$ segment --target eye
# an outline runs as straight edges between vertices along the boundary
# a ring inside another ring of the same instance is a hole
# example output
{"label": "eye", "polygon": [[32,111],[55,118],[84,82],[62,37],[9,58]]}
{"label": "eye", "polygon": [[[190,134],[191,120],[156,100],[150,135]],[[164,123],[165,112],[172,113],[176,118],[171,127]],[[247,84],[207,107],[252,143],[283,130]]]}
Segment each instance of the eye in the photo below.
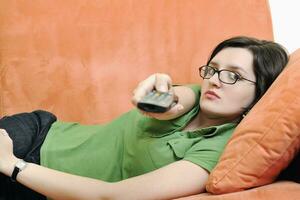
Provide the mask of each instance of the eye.
{"label": "eye", "polygon": [[238,80],[242,77],[238,74],[237,73],[228,71],[228,78],[233,81]]}
{"label": "eye", "polygon": [[210,75],[214,75],[215,71],[216,70],[212,67],[208,67],[207,69],[207,73]]}
{"label": "eye", "polygon": [[201,75],[205,77],[212,76],[215,72],[213,68],[209,66],[206,66],[202,68],[202,74],[204,75]]}

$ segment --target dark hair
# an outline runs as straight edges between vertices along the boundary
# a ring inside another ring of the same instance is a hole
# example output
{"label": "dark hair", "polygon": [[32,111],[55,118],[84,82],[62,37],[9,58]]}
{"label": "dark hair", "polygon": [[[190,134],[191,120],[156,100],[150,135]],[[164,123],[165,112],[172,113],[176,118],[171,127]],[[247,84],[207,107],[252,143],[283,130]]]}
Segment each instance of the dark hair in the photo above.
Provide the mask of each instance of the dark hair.
{"label": "dark hair", "polygon": [[208,59],[207,66],[217,53],[224,49],[229,47],[244,48],[248,50],[252,53],[253,57],[253,61],[254,73],[256,77],[256,81],[255,98],[253,102],[246,108],[244,114],[246,114],[257,102],[260,99],[287,64],[289,57],[287,52],[280,44],[270,41],[265,40],[261,40],[254,38],[242,36],[238,36],[226,40],[217,45]]}

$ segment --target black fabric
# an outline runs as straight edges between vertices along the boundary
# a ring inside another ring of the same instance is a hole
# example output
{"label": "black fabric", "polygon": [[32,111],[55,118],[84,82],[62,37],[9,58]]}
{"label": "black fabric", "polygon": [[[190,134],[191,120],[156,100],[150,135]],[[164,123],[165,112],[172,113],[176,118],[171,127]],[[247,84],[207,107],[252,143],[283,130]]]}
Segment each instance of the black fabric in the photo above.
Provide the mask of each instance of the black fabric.
{"label": "black fabric", "polygon": [[[40,110],[29,113],[22,113],[10,116],[3,117],[0,121],[0,128],[6,130],[13,141],[14,148],[13,150],[15,155],[19,158],[31,163],[40,164],[40,149],[50,128],[52,123],[56,121],[56,116],[49,112]],[[0,173],[0,200],[42,200],[46,199],[46,197],[27,188],[20,184],[16,182],[12,182],[10,178]]]}

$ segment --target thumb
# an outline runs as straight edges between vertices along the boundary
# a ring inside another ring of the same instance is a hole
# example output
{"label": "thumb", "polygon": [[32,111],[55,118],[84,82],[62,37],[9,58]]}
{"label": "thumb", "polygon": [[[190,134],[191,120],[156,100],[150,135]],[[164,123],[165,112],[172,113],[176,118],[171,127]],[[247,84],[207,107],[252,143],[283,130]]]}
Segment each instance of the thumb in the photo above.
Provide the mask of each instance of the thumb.
{"label": "thumb", "polygon": [[174,105],[168,112],[168,113],[172,114],[176,114],[184,109],[184,106],[181,104],[178,103]]}

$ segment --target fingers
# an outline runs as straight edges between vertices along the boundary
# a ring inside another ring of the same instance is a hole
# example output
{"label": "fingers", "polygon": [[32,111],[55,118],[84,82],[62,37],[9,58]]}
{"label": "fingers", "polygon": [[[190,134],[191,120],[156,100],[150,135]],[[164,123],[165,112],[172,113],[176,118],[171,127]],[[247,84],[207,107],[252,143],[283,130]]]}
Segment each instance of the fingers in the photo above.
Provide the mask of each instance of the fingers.
{"label": "fingers", "polygon": [[147,112],[140,110],[139,110],[141,114],[145,115],[144,116],[153,118],[161,120],[170,120],[168,119],[173,118],[172,116],[176,115],[181,111],[184,109],[183,105],[179,104],[175,104],[177,105],[174,105],[171,109],[166,112],[162,114],[163,113],[155,113]]}
{"label": "fingers", "polygon": [[155,75],[151,75],[146,79],[138,84],[137,88],[133,91],[132,103],[135,105],[140,101],[142,97],[146,95],[146,94],[152,90],[153,90],[155,83]]}
{"label": "fingers", "polygon": [[156,74],[155,79],[155,89],[160,92],[168,92],[172,87],[172,83],[171,79],[168,75],[164,74]]}
{"label": "fingers", "polygon": [[8,136],[8,134],[5,129],[0,129],[0,135],[4,136]]}
{"label": "fingers", "polygon": [[184,109],[183,105],[177,103],[175,106],[174,106],[168,111],[171,115],[176,114],[182,110]]}
{"label": "fingers", "polygon": [[171,88],[172,84],[171,78],[166,74],[162,74],[158,73],[157,74],[153,74],[143,81],[139,83],[138,87],[134,90],[132,99],[131,99],[133,104],[136,106],[137,104],[146,94],[155,89],[161,92],[165,92],[169,91],[172,87]]}

